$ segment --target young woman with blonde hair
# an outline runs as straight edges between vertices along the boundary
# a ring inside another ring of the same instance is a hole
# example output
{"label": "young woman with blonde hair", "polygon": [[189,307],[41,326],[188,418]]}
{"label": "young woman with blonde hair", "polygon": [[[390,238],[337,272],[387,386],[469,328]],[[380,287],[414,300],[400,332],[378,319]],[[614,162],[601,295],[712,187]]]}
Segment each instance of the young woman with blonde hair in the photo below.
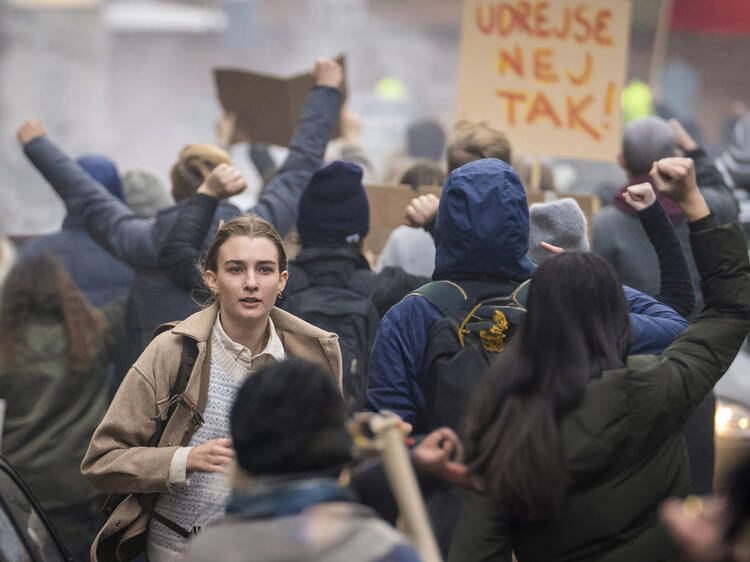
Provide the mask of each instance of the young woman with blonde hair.
{"label": "young woman with blonde hair", "polygon": [[[256,216],[237,217],[220,227],[206,255],[204,279],[213,296],[213,304],[155,337],[128,373],[109,410],[95,434],[81,470],[98,489],[105,492],[130,495],[117,506],[91,548],[96,559],[131,558],[145,549],[151,562],[177,559],[186,548],[189,535],[222,515],[229,492],[225,472],[234,455],[229,437],[229,414],[234,398],[244,379],[260,366],[292,356],[319,363],[341,389],[341,358],[337,336],[314,327],[274,306],[287,281],[287,261],[280,237],[269,223]],[[173,391],[186,345],[197,345],[197,354],[184,392],[175,398]],[[177,404],[156,447],[149,443],[157,427],[158,420],[166,418],[171,404]]]}

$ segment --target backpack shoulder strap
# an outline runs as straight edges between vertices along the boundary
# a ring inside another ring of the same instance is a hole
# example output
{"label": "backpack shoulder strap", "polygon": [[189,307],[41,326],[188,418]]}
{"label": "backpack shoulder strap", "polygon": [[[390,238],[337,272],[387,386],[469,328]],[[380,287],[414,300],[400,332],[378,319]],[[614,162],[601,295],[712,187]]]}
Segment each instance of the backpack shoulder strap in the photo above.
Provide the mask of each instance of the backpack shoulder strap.
{"label": "backpack shoulder strap", "polygon": [[457,284],[453,282],[445,280],[429,282],[406,295],[418,295],[424,297],[446,317],[458,322],[462,321],[473,307],[473,303],[465,291]]}
{"label": "backpack shoulder strap", "polygon": [[511,295],[511,299],[518,305],[526,309],[526,306],[530,284],[530,279],[520,284],[513,292]]}

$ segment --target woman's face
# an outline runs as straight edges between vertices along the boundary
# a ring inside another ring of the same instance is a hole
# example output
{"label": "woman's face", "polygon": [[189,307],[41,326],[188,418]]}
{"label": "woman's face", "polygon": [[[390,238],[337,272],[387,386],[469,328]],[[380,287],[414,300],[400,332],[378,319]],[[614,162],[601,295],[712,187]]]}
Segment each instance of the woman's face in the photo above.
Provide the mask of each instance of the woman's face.
{"label": "woman's face", "polygon": [[279,271],[279,255],[276,247],[271,240],[264,238],[252,238],[245,236],[235,236],[227,239],[220,247],[217,254],[217,271],[205,271],[205,280],[208,286],[218,297],[223,317],[235,323],[254,323],[259,320],[265,320],[273,307],[278,293],[284,289],[288,275],[288,271]]}

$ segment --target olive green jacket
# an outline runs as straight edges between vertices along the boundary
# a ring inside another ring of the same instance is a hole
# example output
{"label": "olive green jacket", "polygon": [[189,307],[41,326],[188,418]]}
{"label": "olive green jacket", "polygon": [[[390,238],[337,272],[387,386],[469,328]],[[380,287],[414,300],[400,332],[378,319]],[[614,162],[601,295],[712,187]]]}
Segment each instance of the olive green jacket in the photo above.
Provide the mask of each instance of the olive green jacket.
{"label": "olive green jacket", "polygon": [[106,411],[108,403],[108,364],[113,346],[124,326],[125,301],[122,297],[100,308],[107,321],[107,329],[94,333],[92,337],[96,352],[85,373],[69,374],[69,353],[66,325],[58,315],[34,315],[28,321],[23,335],[28,349],[18,364],[12,365],[0,356],[0,397],[6,401],[6,407],[1,450],[28,485],[45,510],[67,508],[92,500],[97,493],[80,473],[79,468],[93,433]]}
{"label": "olive green jacket", "polygon": [[564,417],[559,427],[568,485],[562,509],[551,519],[534,524],[510,519],[498,504],[467,494],[450,553],[449,561],[509,561],[511,548],[519,561],[564,560],[611,562],[668,560],[673,551],[665,530],[659,525],[657,511],[662,501],[670,496],[684,496],[689,492],[690,478],[687,453],[679,430],[732,362],[750,328],[750,270],[745,239],[738,226],[716,227],[712,216],[691,224],[691,244],[701,277],[706,309],[660,356],[633,356],[624,368],[608,371],[586,385],[581,404]]}

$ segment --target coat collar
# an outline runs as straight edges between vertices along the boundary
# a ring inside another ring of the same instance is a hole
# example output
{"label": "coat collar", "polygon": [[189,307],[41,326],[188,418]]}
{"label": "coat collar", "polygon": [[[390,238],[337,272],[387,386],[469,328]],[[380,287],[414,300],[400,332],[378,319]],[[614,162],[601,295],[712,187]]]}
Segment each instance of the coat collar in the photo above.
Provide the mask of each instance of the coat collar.
{"label": "coat collar", "polygon": [[[187,336],[200,342],[204,342],[210,339],[212,330],[220,308],[216,302],[210,306],[190,316],[179,324],[172,330],[175,334]],[[282,340],[284,332],[299,336],[323,339],[336,338],[335,334],[330,333],[309,324],[293,315],[275,307],[271,311],[270,317]]]}

